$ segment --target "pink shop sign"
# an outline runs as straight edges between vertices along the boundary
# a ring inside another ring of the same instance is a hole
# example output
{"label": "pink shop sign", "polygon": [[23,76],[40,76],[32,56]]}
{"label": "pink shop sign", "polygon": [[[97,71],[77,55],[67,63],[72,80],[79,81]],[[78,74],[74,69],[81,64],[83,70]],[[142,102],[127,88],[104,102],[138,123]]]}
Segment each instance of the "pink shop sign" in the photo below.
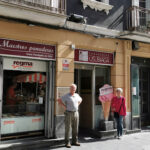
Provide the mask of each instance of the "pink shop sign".
{"label": "pink shop sign", "polygon": [[113,65],[113,61],[114,57],[113,53],[101,52],[96,51],[92,51],[86,50],[76,49],[75,52],[75,60],[76,62],[85,63],[97,64],[104,65]]}
{"label": "pink shop sign", "polygon": [[18,41],[5,39],[0,39],[0,54],[3,55],[18,56],[31,58],[35,58],[47,60],[55,60],[55,46],[42,44],[32,43],[22,41]]}

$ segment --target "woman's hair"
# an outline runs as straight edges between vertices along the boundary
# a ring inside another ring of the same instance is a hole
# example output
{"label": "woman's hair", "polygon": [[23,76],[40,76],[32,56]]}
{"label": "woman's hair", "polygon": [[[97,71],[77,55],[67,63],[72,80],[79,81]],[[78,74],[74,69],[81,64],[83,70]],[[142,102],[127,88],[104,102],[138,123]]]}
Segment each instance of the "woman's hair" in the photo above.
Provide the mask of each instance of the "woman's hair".
{"label": "woman's hair", "polygon": [[123,89],[121,88],[117,88],[116,91],[121,91],[119,92],[123,93]]}

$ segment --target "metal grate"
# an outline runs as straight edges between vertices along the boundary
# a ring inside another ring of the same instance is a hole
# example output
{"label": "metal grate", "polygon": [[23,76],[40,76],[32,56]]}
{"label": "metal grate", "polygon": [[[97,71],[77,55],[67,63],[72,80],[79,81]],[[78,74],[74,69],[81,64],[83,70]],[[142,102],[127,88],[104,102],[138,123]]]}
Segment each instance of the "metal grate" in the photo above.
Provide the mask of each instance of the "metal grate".
{"label": "metal grate", "polygon": [[127,26],[127,30],[135,30],[141,32],[150,33],[150,10],[140,7],[134,6],[132,7],[130,7],[126,12]]}

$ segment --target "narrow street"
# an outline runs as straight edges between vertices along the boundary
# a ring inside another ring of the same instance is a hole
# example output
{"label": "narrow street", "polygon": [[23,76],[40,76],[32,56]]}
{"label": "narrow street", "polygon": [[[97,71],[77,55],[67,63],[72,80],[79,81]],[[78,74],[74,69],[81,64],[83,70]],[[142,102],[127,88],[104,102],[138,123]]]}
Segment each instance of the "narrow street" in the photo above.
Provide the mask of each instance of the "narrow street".
{"label": "narrow street", "polygon": [[[150,131],[144,131],[140,133],[137,133],[133,134],[125,135],[120,139],[115,139],[101,140],[97,138],[87,137],[89,136],[84,137],[80,137],[80,141],[81,145],[80,147],[73,146],[69,149],[74,150],[150,150]],[[65,150],[69,148],[63,147],[65,146],[61,144],[59,145],[43,149],[38,149],[41,150],[52,150],[50,149],[57,150]]]}

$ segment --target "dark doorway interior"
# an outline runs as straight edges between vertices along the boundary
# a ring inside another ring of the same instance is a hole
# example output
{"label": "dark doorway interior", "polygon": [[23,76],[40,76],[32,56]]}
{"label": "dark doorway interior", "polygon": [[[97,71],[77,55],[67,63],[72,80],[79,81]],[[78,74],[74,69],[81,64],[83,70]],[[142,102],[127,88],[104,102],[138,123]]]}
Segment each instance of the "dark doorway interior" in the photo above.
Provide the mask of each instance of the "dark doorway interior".
{"label": "dark doorway interior", "polygon": [[132,57],[132,64],[134,64],[138,65],[139,69],[139,88],[140,104],[140,110],[141,126],[142,128],[150,126],[150,59],[134,57]]}
{"label": "dark doorway interior", "polygon": [[141,126],[144,127],[142,126],[146,126],[150,125],[150,68],[146,67],[140,67],[140,80],[139,78],[140,86],[140,90],[141,106]]}
{"label": "dark doorway interior", "polygon": [[79,110],[80,116],[79,127],[82,128],[87,129],[91,129],[92,127],[92,70],[87,70],[75,69],[75,83],[76,83],[78,87],[78,91],[77,92],[79,93],[83,100],[80,106]]}

